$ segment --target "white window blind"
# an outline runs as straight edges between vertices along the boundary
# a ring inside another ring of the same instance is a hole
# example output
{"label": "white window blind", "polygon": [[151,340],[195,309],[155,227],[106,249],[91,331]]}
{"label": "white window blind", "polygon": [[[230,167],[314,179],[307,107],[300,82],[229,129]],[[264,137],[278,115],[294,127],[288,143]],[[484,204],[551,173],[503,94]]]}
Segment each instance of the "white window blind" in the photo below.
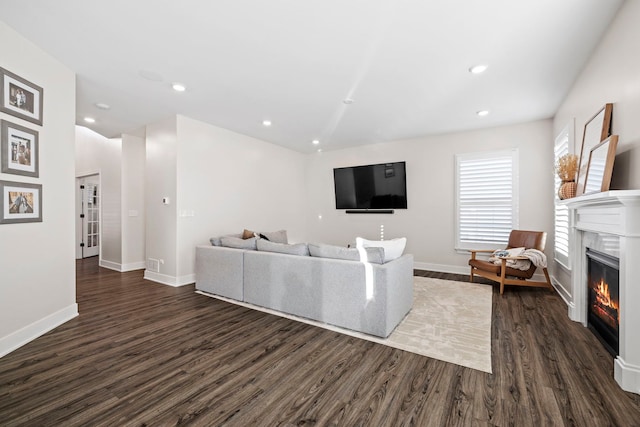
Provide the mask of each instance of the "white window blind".
{"label": "white window blind", "polygon": [[502,247],[507,243],[510,231],[518,226],[518,177],[517,150],[513,150],[456,155],[456,248],[461,250],[470,249]]}
{"label": "white window blind", "polygon": [[[567,206],[556,203],[559,199],[558,192],[561,182],[560,178],[555,173],[554,187],[555,193],[554,228],[554,257],[556,261],[568,268],[569,268],[569,214]],[[555,138],[554,151],[554,164],[557,164],[557,160],[562,156],[569,153],[569,144],[570,140],[569,125]]]}

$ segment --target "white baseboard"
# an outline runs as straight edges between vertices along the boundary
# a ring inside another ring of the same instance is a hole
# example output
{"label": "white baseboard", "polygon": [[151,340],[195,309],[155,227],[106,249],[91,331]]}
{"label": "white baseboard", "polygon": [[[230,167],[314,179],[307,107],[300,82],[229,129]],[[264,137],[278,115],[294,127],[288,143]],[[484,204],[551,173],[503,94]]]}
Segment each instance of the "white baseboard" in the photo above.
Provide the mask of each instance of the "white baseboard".
{"label": "white baseboard", "polygon": [[623,390],[633,393],[640,394],[640,366],[635,366],[624,361],[621,356],[617,356],[614,362],[614,378]]}
{"label": "white baseboard", "polygon": [[553,286],[561,297],[567,306],[571,307],[573,305],[572,298],[568,291],[566,289],[556,278],[552,276],[551,278],[551,282]]}
{"label": "white baseboard", "polygon": [[144,269],[146,268],[146,262],[144,261],[140,261],[138,262],[122,264],[121,268],[121,272],[125,272]]}
{"label": "white baseboard", "polygon": [[131,263],[123,264],[105,260],[101,259],[98,264],[102,267],[120,272],[125,272],[143,269],[145,269],[147,264],[143,261]]}
{"label": "white baseboard", "polygon": [[122,267],[120,263],[117,263],[101,259],[99,261],[99,266],[105,268],[113,270],[120,272],[122,271],[121,268]]}
{"label": "white baseboard", "polygon": [[76,302],[70,305],[13,333],[0,339],[0,358],[9,353],[30,342],[42,335],[54,329],[64,323],[78,316],[78,306]]}
{"label": "white baseboard", "polygon": [[144,279],[150,280],[156,282],[170,286],[177,287],[195,283],[195,273],[183,276],[179,276],[177,277],[163,274],[147,270],[145,270],[144,275]]}

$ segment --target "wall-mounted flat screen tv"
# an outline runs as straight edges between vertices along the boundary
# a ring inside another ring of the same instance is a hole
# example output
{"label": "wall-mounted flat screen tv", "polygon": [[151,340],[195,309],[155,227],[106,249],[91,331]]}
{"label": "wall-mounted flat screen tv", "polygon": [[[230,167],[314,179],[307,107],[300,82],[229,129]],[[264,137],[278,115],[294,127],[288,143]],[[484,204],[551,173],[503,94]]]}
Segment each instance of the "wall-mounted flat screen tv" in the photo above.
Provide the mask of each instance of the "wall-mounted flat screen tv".
{"label": "wall-mounted flat screen tv", "polygon": [[379,164],[338,168],[334,168],[334,181],[335,187],[336,209],[407,209],[406,174],[406,162],[396,162]]}

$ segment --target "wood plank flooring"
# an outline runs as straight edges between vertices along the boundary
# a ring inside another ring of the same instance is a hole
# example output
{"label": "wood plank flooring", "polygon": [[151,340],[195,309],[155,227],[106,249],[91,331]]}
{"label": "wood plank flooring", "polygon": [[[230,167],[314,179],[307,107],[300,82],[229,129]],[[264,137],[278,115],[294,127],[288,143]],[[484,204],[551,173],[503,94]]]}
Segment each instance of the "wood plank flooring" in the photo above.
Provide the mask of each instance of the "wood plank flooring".
{"label": "wood plank flooring", "polygon": [[[195,294],[193,286],[174,288],[143,280],[141,271],[122,274],[97,267],[96,258],[77,262],[77,290],[80,316],[0,359],[0,426],[163,426],[173,425],[216,426],[326,426],[640,426],[640,396],[622,391],[613,379],[613,359],[587,329],[567,319],[567,307],[556,294],[542,289],[508,288],[501,297],[494,286],[492,333],[493,375],[398,350]],[[469,277],[417,271],[417,275],[466,281]]]}

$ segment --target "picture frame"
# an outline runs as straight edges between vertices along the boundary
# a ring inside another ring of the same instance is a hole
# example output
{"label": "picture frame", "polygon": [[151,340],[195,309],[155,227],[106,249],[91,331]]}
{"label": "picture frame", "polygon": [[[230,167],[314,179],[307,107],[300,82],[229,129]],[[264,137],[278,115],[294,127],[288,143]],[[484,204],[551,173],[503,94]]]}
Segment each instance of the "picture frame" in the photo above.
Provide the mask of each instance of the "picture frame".
{"label": "picture frame", "polygon": [[610,135],[611,127],[611,121],[613,104],[607,103],[592,117],[585,123],[581,148],[577,180],[577,195],[584,194],[589,157],[591,150]]}
{"label": "picture frame", "polygon": [[0,111],[39,125],[43,125],[43,88],[5,69],[0,67]]}
{"label": "picture frame", "polygon": [[3,173],[35,177],[39,177],[39,135],[37,131],[4,120],[0,120],[0,171]]}
{"label": "picture frame", "polygon": [[42,185],[36,184],[7,181],[0,181],[0,224],[26,223],[33,222],[42,222]]}
{"label": "picture frame", "polygon": [[589,157],[588,169],[585,179],[585,183],[584,194],[604,192],[609,190],[614,162],[616,153],[618,139],[618,135],[611,135],[591,150]]}

